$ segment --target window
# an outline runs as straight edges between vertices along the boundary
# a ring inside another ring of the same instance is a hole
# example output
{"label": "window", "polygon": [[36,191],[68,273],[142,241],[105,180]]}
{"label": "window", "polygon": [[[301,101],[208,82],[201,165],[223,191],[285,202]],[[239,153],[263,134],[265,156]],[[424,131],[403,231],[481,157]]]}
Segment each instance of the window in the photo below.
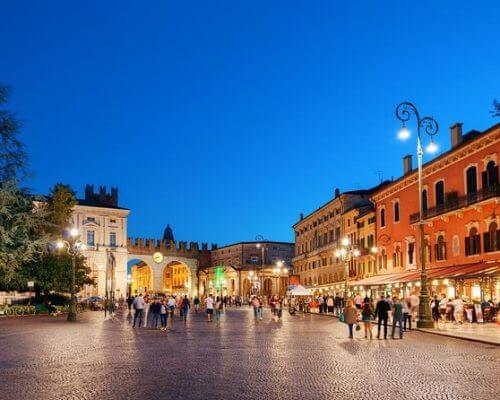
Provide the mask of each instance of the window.
{"label": "window", "polygon": [[86,222],[95,222],[95,217],[87,217],[86,220]]}
{"label": "window", "polygon": [[440,181],[435,184],[436,208],[437,207],[438,208],[444,206],[444,202],[445,198],[444,193],[444,181]]}
{"label": "window", "polygon": [[116,234],[115,232],[111,232],[109,237],[110,241],[110,246],[112,247],[116,247]]}
{"label": "window", "polygon": [[385,208],[382,208],[380,211],[380,225],[381,227],[385,227]]}
{"label": "window", "polygon": [[87,231],[87,245],[90,246],[95,246],[95,231]]}
{"label": "window", "polygon": [[431,262],[431,246],[428,239],[425,239],[424,244],[425,242],[424,250],[424,254],[425,260],[427,264]]}
{"label": "window", "polygon": [[110,219],[110,223],[116,223],[116,219]]}
{"label": "window", "polygon": [[466,256],[475,255],[480,253],[480,236],[476,227],[472,227],[469,231],[469,236],[465,238],[465,252]]}
{"label": "window", "polygon": [[472,196],[476,194],[477,192],[477,168],[474,166],[470,166],[466,171],[466,192],[469,196],[472,195]]}
{"label": "window", "polygon": [[488,232],[483,233],[484,249],[485,252],[492,252],[500,250],[500,231],[496,222],[491,222],[488,228]]}
{"label": "window", "polygon": [[409,265],[413,265],[415,260],[414,261],[415,249],[415,242],[409,242],[408,245],[408,263]]}
{"label": "window", "polygon": [[250,258],[252,264],[256,264],[258,261],[258,257],[256,256],[252,256],[251,259]]}
{"label": "window", "polygon": [[443,235],[439,235],[437,241],[435,245],[435,253],[436,261],[441,261],[446,259],[446,243]]}
{"label": "window", "polygon": [[427,191],[425,188],[422,192],[422,207],[424,212],[427,211],[428,207],[428,198]]}
{"label": "window", "polygon": [[400,212],[399,201],[396,201],[394,204],[394,222],[399,222],[400,218]]}
{"label": "window", "polygon": [[397,267],[401,266],[401,249],[399,245],[397,246],[396,247],[395,251],[393,254],[393,267]]}
{"label": "window", "polygon": [[489,161],[486,167],[486,170],[482,172],[482,185],[483,189],[492,188],[498,186],[498,166],[494,164],[496,163],[493,161]]}

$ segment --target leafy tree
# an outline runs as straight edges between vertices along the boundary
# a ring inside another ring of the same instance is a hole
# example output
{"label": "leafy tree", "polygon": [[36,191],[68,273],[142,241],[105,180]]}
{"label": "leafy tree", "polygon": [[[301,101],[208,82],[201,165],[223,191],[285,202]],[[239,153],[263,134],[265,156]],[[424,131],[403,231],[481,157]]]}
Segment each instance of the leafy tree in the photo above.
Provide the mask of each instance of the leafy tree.
{"label": "leafy tree", "polygon": [[[22,179],[25,175],[26,155],[24,148],[18,137],[20,130],[20,122],[13,113],[7,110],[0,108],[0,182],[3,182]],[[7,103],[10,92],[10,88],[0,84],[0,107],[4,104]]]}
{"label": "leafy tree", "polygon": [[70,220],[74,207],[77,203],[75,192],[71,188],[70,186],[58,182],[50,191],[49,197],[45,206],[47,213],[47,221],[49,225],[49,232],[56,237],[55,239],[59,238],[64,230],[68,228],[68,224]]}
{"label": "leafy tree", "polygon": [[16,274],[23,264],[33,261],[40,257],[47,251],[50,236],[45,232],[46,226],[46,214],[43,208],[34,207],[32,198],[25,190],[19,189],[12,181],[0,183],[0,287],[10,286],[16,279]]}

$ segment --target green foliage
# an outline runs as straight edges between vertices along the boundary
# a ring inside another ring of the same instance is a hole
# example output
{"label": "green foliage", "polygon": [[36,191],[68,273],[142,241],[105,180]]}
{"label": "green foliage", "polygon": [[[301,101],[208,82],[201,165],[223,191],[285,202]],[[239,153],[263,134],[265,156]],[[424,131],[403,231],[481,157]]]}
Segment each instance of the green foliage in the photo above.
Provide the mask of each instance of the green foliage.
{"label": "green foliage", "polygon": [[[25,174],[26,154],[22,144],[18,138],[20,127],[20,123],[13,113],[7,110],[0,108],[0,182],[3,182],[22,179]],[[0,84],[0,107],[4,104],[7,102],[11,90],[6,86]]]}
{"label": "green foliage", "polygon": [[46,232],[46,214],[42,207],[34,207],[33,198],[24,190],[18,188],[13,181],[0,183],[0,287],[5,287],[17,281],[16,273],[22,265],[34,261],[48,251],[49,236]]}
{"label": "green foliage", "polygon": [[[21,269],[20,273],[24,278],[25,281],[32,280],[35,282],[35,291],[47,293],[52,291],[66,293],[70,291],[72,270],[72,263],[71,256],[68,254],[49,253],[34,262],[28,263]],[[90,270],[85,263],[85,259],[82,255],[76,257],[76,281],[77,291],[81,290],[85,284],[91,284],[94,282],[89,278]]]}
{"label": "green foliage", "polygon": [[51,234],[57,238],[61,236],[62,232],[67,228],[73,209],[77,202],[75,193],[70,186],[58,182],[51,190],[50,193],[49,198],[45,206],[47,214],[48,229]]}

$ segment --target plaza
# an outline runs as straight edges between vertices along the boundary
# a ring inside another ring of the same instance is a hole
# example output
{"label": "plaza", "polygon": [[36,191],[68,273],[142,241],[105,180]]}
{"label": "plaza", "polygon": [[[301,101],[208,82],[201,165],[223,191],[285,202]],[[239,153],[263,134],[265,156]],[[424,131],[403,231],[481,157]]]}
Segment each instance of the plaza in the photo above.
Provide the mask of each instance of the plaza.
{"label": "plaza", "polygon": [[247,307],[227,309],[219,324],[206,322],[204,313],[191,313],[186,325],[177,318],[168,334],[152,329],[132,329],[126,314],[119,314],[116,320],[105,320],[101,312],[87,312],[80,315],[77,323],[69,324],[62,318],[31,317],[2,320],[0,339],[2,354],[0,391],[3,399],[196,399],[322,399],[331,398],[354,399],[493,399],[498,393],[498,376],[500,372],[500,351],[499,347],[415,332],[407,333],[402,340],[365,340],[359,331],[354,340],[347,339],[347,327],[336,319],[307,314],[289,315],[285,312],[283,322],[274,322],[266,308],[263,321],[255,322],[252,311]]}

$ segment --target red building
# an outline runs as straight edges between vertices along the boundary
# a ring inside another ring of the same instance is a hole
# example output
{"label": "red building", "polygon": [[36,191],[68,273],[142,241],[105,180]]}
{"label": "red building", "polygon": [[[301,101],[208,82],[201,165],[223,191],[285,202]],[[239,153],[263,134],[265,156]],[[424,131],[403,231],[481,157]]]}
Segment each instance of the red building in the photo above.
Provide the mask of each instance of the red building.
{"label": "red building", "polygon": [[[425,244],[430,293],[446,293],[450,296],[463,295],[471,299],[490,298],[500,299],[500,191],[498,169],[500,145],[500,123],[482,132],[473,130],[462,136],[462,123],[451,126],[451,149],[425,164],[423,168],[423,192]],[[418,291],[420,263],[418,226],[419,208],[418,200],[417,171],[412,166],[411,156],[405,156],[404,161],[404,175],[371,195],[376,207],[376,231],[378,275],[354,283],[366,290],[375,289],[408,293]]]}

